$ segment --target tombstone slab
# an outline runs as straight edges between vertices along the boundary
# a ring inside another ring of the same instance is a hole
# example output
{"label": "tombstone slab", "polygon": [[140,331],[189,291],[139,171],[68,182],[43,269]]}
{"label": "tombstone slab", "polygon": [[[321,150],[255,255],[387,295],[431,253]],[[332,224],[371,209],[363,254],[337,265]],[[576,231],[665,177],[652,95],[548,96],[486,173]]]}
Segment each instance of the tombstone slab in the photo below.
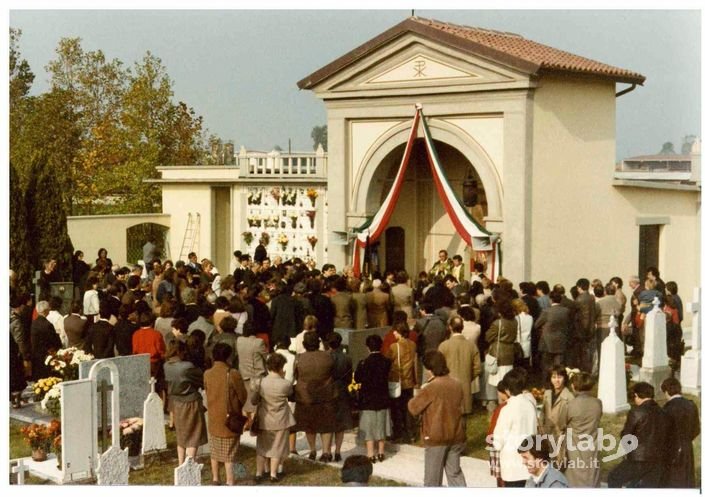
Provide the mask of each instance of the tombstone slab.
{"label": "tombstone slab", "polygon": [[[142,417],[143,413],[144,403],[150,392],[150,386],[149,381],[151,377],[149,361],[149,353],[136,355],[115,357],[101,360],[113,363],[117,368],[122,387],[119,392],[120,408],[120,418]],[[79,365],[79,379],[87,378],[91,368],[98,360],[84,362]],[[97,379],[98,385],[103,380],[111,384],[109,371],[105,368],[98,373]],[[112,408],[111,400],[108,400],[108,413]],[[99,419],[99,409],[95,416]]]}
{"label": "tombstone slab", "polygon": [[64,382],[60,383],[61,395],[62,451],[62,469],[64,482],[74,482],[92,478],[93,436],[89,427],[91,426],[90,419],[91,413],[95,408],[95,395],[93,382],[87,379]]}
{"label": "tombstone slab", "polygon": [[184,464],[174,469],[174,486],[201,486],[201,472],[204,464],[196,463],[194,459],[190,456],[185,459]]}
{"label": "tombstone slab", "polygon": [[695,395],[700,394],[701,384],[701,344],[699,316],[700,298],[700,288],[695,288],[693,294],[693,301],[687,305],[687,311],[692,313],[691,343],[692,347],[684,355],[681,359],[681,375],[680,379],[682,386],[683,392]]}
{"label": "tombstone slab", "polygon": [[348,354],[351,358],[353,370],[355,369],[358,363],[369,355],[365,342],[368,336],[375,334],[383,338],[391,328],[390,326],[384,327],[356,330],[349,330],[347,334],[348,340]]}
{"label": "tombstone slab", "polygon": [[128,458],[128,449],[121,449],[117,446],[113,445],[105,452],[99,456],[97,471],[97,485],[128,485],[129,481],[129,476],[130,466]]}
{"label": "tombstone slab", "polygon": [[156,379],[150,378],[150,385],[151,391],[144,403],[143,416],[144,424],[142,438],[142,452],[143,454],[155,451],[165,450],[167,448],[164,419],[163,402],[155,390]]}
{"label": "tombstone slab", "polygon": [[603,341],[601,345],[598,397],[602,401],[603,412],[611,414],[629,410],[629,405],[627,401],[624,344],[616,334],[617,321],[613,315],[610,320],[610,333]]}
{"label": "tombstone slab", "polygon": [[647,314],[645,324],[645,335],[644,354],[642,360],[642,367],[640,371],[640,380],[649,383],[654,387],[655,393],[655,400],[660,400],[665,399],[665,394],[661,391],[660,386],[662,381],[671,375],[667,353],[666,317],[664,312],[659,308],[660,303],[658,298],[654,298],[653,309]]}

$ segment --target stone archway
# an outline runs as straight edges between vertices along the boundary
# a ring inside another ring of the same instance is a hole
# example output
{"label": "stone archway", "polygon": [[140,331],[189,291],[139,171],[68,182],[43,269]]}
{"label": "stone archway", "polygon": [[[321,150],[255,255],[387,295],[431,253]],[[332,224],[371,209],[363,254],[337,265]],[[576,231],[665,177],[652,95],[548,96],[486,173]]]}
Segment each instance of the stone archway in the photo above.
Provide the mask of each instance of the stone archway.
{"label": "stone archway", "polygon": [[[399,200],[388,226],[402,227],[407,234],[405,244],[406,268],[410,273],[429,268],[438,250],[442,248],[447,249],[451,255],[460,254],[466,261],[471,254],[466,245],[455,231],[439,199],[426,158],[426,151],[421,138],[416,139]],[[479,144],[461,130],[440,120],[431,120],[431,132],[447,176],[457,196],[462,198],[462,182],[468,169],[472,170],[481,185],[485,219],[493,219],[493,231],[497,231],[497,220],[501,223],[502,203],[502,189],[497,169]],[[370,214],[377,210],[386,196],[398,168],[408,136],[410,124],[406,123],[398,126],[378,138],[366,156],[356,180],[353,184],[352,206],[354,211]],[[385,260],[386,244],[382,238],[379,250],[379,261]]]}

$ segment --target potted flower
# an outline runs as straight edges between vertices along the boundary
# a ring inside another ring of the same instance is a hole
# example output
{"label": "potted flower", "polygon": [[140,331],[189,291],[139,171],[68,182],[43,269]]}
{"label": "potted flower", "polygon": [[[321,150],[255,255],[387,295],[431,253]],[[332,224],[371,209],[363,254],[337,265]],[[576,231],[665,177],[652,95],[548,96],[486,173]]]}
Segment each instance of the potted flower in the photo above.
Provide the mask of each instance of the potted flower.
{"label": "potted flower", "polygon": [[306,192],[306,196],[310,199],[312,207],[315,207],[316,201],[317,196],[318,198],[318,193],[316,189],[312,188],[308,188]]}
{"label": "potted flower", "polygon": [[62,379],[58,377],[50,377],[46,378],[43,378],[36,381],[33,386],[34,400],[38,402],[42,401],[51,389],[56,385],[62,381]]}
{"label": "potted flower", "polygon": [[41,401],[40,405],[42,410],[49,413],[57,418],[61,416],[61,390],[58,382],[49,390]]}
{"label": "potted flower", "polygon": [[312,250],[315,250],[315,247],[318,240],[316,236],[312,235],[311,235],[307,237],[307,239],[311,246]]}
{"label": "potted flower", "polygon": [[270,192],[271,195],[278,204],[281,197],[281,191],[279,187],[274,187]]}
{"label": "potted flower", "polygon": [[94,356],[86,353],[82,350],[76,347],[70,347],[68,348],[59,350],[55,353],[48,356],[45,360],[45,364],[48,365],[66,381],[74,380],[78,379],[79,364],[88,361],[93,360]]}
{"label": "potted flower", "polygon": [[314,222],[316,215],[316,211],[314,210],[307,210],[306,213],[306,215],[309,219],[311,228],[314,228]]}
{"label": "potted flower", "polygon": [[249,247],[252,242],[254,237],[252,232],[250,231],[246,231],[242,233],[242,235],[243,239]]}
{"label": "potted flower", "polygon": [[128,456],[139,456],[141,451],[142,443],[143,422],[142,418],[136,417],[128,418],[120,422],[120,444],[121,448],[128,448]]}
{"label": "potted flower", "polygon": [[56,429],[43,424],[34,423],[21,428],[25,443],[28,444],[32,452],[31,456],[34,461],[46,461],[48,452],[51,448],[52,442],[56,435]]}
{"label": "potted flower", "polygon": [[283,253],[285,251],[289,242],[289,240],[286,234],[282,233],[283,234],[280,234],[277,241],[281,245]]}

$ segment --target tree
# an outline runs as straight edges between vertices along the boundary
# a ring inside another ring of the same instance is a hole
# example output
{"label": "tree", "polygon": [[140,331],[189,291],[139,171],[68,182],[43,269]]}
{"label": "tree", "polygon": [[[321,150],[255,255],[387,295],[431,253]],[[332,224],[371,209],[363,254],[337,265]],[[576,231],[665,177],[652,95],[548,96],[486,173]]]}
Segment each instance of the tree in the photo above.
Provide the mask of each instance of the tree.
{"label": "tree", "polygon": [[29,260],[33,268],[40,269],[43,261],[52,258],[56,259],[60,273],[64,281],[70,281],[72,273],[72,260],[73,246],[68,234],[67,221],[67,214],[56,177],[47,165],[46,157],[39,155],[30,168],[29,180],[26,192],[27,208],[26,228],[29,233],[29,240],[32,247]]}
{"label": "tree", "polygon": [[18,278],[18,284],[21,291],[30,291],[34,267],[32,262],[34,258],[31,244],[28,235],[27,203],[24,190],[21,185],[19,175],[15,167],[10,162],[10,179],[9,183],[10,201],[10,224],[9,228],[10,268],[14,270]]}
{"label": "tree", "polygon": [[662,148],[658,155],[674,155],[676,154],[673,143],[671,142],[667,142],[662,145]]}
{"label": "tree", "polygon": [[323,149],[327,152],[327,124],[322,126],[316,126],[312,129],[311,136],[313,143],[313,149],[316,150],[319,144],[322,145]]}

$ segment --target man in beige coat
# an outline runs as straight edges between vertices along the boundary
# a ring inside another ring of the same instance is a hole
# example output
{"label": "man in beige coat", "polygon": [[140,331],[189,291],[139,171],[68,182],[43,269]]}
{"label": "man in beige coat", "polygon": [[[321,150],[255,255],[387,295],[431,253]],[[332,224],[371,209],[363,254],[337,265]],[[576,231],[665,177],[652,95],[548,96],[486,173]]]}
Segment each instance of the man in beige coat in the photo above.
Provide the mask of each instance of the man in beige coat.
{"label": "man in beige coat", "polygon": [[462,411],[465,416],[472,412],[472,395],[471,386],[473,379],[480,376],[481,370],[480,354],[475,344],[466,339],[462,334],[464,327],[463,319],[457,316],[450,319],[448,326],[451,336],[440,344],[438,349],[444,356],[450,372],[450,376],[460,382],[462,387],[463,395]]}

